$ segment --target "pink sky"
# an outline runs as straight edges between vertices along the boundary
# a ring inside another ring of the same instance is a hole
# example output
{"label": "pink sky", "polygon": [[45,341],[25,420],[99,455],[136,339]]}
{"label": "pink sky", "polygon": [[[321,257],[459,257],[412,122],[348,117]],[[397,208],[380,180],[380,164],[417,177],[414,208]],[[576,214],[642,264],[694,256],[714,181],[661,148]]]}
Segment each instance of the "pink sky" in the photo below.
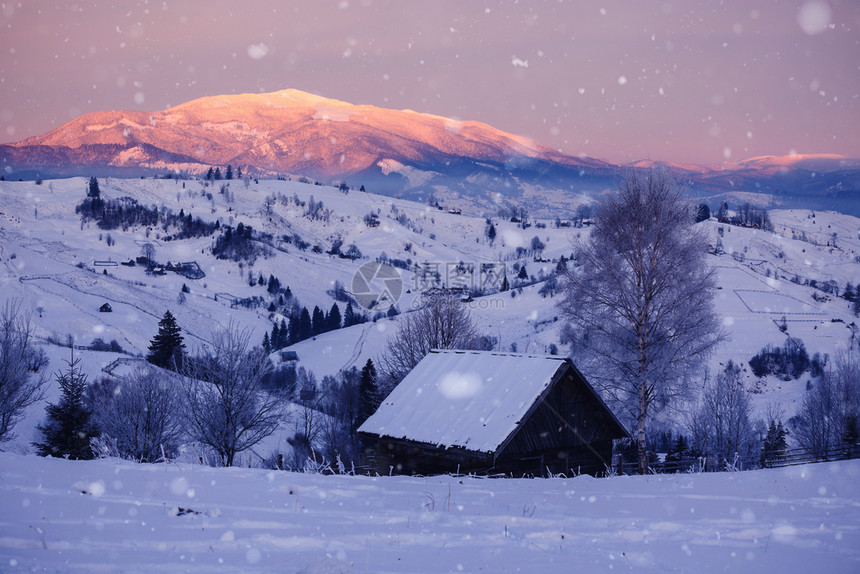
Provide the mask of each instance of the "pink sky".
{"label": "pink sky", "polygon": [[294,88],[358,104],[413,110],[467,120],[478,120],[567,152],[621,162],[642,159],[715,163],[767,154],[834,153],[860,157],[860,6],[856,0],[788,0],[560,1],[436,0],[432,2],[363,0],[295,1],[158,0],[127,2],[54,0],[0,3],[0,142],[10,142],[46,132],[85,112],[112,109],[160,110],[201,96]]}

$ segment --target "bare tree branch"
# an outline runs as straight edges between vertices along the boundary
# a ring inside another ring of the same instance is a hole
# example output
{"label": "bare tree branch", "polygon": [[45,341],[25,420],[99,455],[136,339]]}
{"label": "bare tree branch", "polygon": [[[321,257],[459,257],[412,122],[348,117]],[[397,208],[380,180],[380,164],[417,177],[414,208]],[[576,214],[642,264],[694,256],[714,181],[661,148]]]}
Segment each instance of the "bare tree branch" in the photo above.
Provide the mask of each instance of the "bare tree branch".
{"label": "bare tree branch", "polygon": [[378,360],[385,390],[389,391],[407,375],[423,357],[433,349],[475,349],[479,339],[479,333],[466,308],[453,295],[434,295],[426,299],[426,303],[421,309],[403,315],[399,322],[396,333],[391,337],[386,351]]}

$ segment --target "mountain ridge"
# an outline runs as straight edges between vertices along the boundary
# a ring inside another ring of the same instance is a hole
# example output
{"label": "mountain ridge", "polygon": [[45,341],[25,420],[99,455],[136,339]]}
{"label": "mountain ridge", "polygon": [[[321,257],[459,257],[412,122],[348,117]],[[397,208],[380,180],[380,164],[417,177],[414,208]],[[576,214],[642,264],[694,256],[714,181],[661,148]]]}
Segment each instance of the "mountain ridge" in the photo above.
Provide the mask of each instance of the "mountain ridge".
{"label": "mountain ridge", "polygon": [[[860,160],[824,154],[757,157],[717,166],[646,160],[620,166],[597,158],[567,155],[524,137],[508,133],[481,122],[454,119],[408,110],[393,110],[365,104],[358,105],[293,89],[266,93],[205,96],[158,112],[108,111],[90,112],[46,133],[0,147],[0,162],[7,177],[27,178],[90,175],[130,176],[171,173],[202,174],[211,166],[232,165],[258,177],[305,176],[327,183],[350,182],[389,195],[421,200],[436,195],[489,207],[501,197],[514,202],[528,199],[546,207],[563,194],[566,209],[611,187],[618,170],[663,165],[675,171],[698,196],[720,200],[742,191],[778,197],[776,205],[789,206],[784,199],[799,196],[850,205],[860,191]],[[762,204],[774,203],[763,196]]]}

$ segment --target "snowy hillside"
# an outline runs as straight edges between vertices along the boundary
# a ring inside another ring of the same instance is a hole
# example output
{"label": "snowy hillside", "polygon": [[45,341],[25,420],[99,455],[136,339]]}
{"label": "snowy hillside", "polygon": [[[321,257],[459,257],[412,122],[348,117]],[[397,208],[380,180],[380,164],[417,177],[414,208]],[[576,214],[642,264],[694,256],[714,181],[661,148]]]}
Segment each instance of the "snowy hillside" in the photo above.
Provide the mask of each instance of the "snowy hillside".
{"label": "snowy hillside", "polygon": [[0,453],[0,569],[4,572],[313,572],[317,573],[464,572],[622,572],[855,573],[860,567],[860,460],[738,473],[686,474],[638,477],[506,480],[443,476],[426,478],[337,476],[172,464],[150,465],[117,460],[69,461]]}
{"label": "snowy hillside", "polygon": [[[256,343],[284,316],[267,310],[272,299],[257,278],[277,277],[301,306],[329,310],[336,282],[350,292],[359,267],[380,257],[401,262],[402,293],[395,307],[407,312],[421,288],[426,287],[433,274],[416,273],[416,266],[439,273],[439,284],[487,288],[487,295],[466,303],[481,332],[495,339],[497,350],[531,353],[567,352],[559,339],[562,321],[556,305],[558,297],[541,297],[542,277],[552,272],[560,255],[570,257],[573,242],[588,235],[589,227],[554,227],[554,220],[538,221],[526,230],[495,213],[452,213],[459,205],[430,206],[352,190],[345,194],[336,188],[291,181],[100,179],[101,196],[106,199],[133,198],[140,204],[234,227],[241,223],[269,236],[270,254],[242,264],[212,256],[213,236],[167,241],[176,229],[133,227],[106,231],[91,221],[83,225],[74,208],[86,197],[87,180],[77,178],[42,182],[0,182],[0,279],[4,300],[19,298],[31,313],[37,336],[49,351],[51,373],[61,368],[68,351],[46,343],[73,336],[76,345],[89,346],[93,340],[116,341],[126,354],[79,350],[85,371],[93,381],[117,360],[128,362],[145,353],[165,309],[173,312],[192,352],[208,340],[213,329],[233,321],[252,330]],[[787,335],[802,339],[809,353],[831,354],[854,337],[856,320],[847,301],[819,287],[832,283],[840,294],[847,283],[860,284],[860,219],[835,212],[771,211],[775,233],[720,224],[713,220],[703,223],[715,246],[720,240],[725,253],[707,258],[718,269],[720,286],[717,305],[729,337],[703,372],[731,360],[743,365],[766,344],[782,345]],[[320,378],[379,357],[396,326],[396,316],[333,331],[294,345],[300,364]],[[772,376],[757,380],[747,368],[745,375],[758,407],[777,400],[792,415],[807,378],[783,382]],[[196,262],[206,276],[195,280],[172,272],[149,276],[141,266],[129,267],[119,264],[140,256],[145,243],[153,245],[157,262]],[[500,269],[512,280],[522,264],[536,284],[496,294]],[[45,404],[37,405],[18,429],[17,447],[26,449]],[[354,243],[362,258],[351,260],[326,253],[338,241],[344,253]],[[534,237],[545,245],[538,263],[530,249]],[[257,297],[260,306],[233,305],[234,300]],[[486,234],[489,217],[497,233],[493,242]],[[111,313],[98,312],[105,302],[113,308]],[[461,262],[468,273],[454,273]],[[802,284],[812,280],[819,288]]]}

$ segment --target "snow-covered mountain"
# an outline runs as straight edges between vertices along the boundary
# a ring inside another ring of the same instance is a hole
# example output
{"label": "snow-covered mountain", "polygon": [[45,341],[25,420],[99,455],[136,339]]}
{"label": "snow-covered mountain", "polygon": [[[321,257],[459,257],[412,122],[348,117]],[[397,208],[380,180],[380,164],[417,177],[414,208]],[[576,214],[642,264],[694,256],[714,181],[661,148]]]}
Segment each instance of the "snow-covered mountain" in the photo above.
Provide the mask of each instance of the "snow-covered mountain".
{"label": "snow-covered mountain", "polygon": [[[211,96],[198,99],[159,112],[111,111],[88,113],[48,133],[13,144],[0,145],[0,163],[7,179],[85,175],[136,177],[139,173],[160,174],[177,171],[198,174],[213,166],[234,166],[256,175],[288,174],[307,177],[326,183],[344,182],[379,193],[421,200],[433,194],[490,208],[499,198],[529,201],[535,208],[574,207],[582,196],[594,197],[610,186],[619,166],[597,159],[563,154],[535,142],[474,121],[462,121],[406,110],[391,110],[368,105],[356,105],[289,89],[271,93]],[[716,201],[746,191],[748,199],[762,205],[835,209],[860,216],[860,160],[833,156],[787,156],[762,158],[719,166],[671,165],[696,194]]]}
{"label": "snow-covered mountain", "polygon": [[[291,89],[265,94],[226,95],[200,98],[160,112],[107,111],[86,114],[46,134],[8,146],[0,146],[0,161],[13,169],[13,173],[128,174],[129,170],[159,172],[175,170],[199,173],[214,165],[232,165],[256,174],[292,174],[330,182],[338,180],[394,195],[409,190],[412,195],[430,193],[435,187],[450,187],[489,200],[488,190],[515,194],[530,184],[548,187],[585,170],[604,174],[610,165],[597,159],[568,157],[530,140],[501,131],[480,122],[455,120],[406,110],[390,110],[367,105],[355,105]],[[414,172],[421,172],[420,182],[416,182]]]}

